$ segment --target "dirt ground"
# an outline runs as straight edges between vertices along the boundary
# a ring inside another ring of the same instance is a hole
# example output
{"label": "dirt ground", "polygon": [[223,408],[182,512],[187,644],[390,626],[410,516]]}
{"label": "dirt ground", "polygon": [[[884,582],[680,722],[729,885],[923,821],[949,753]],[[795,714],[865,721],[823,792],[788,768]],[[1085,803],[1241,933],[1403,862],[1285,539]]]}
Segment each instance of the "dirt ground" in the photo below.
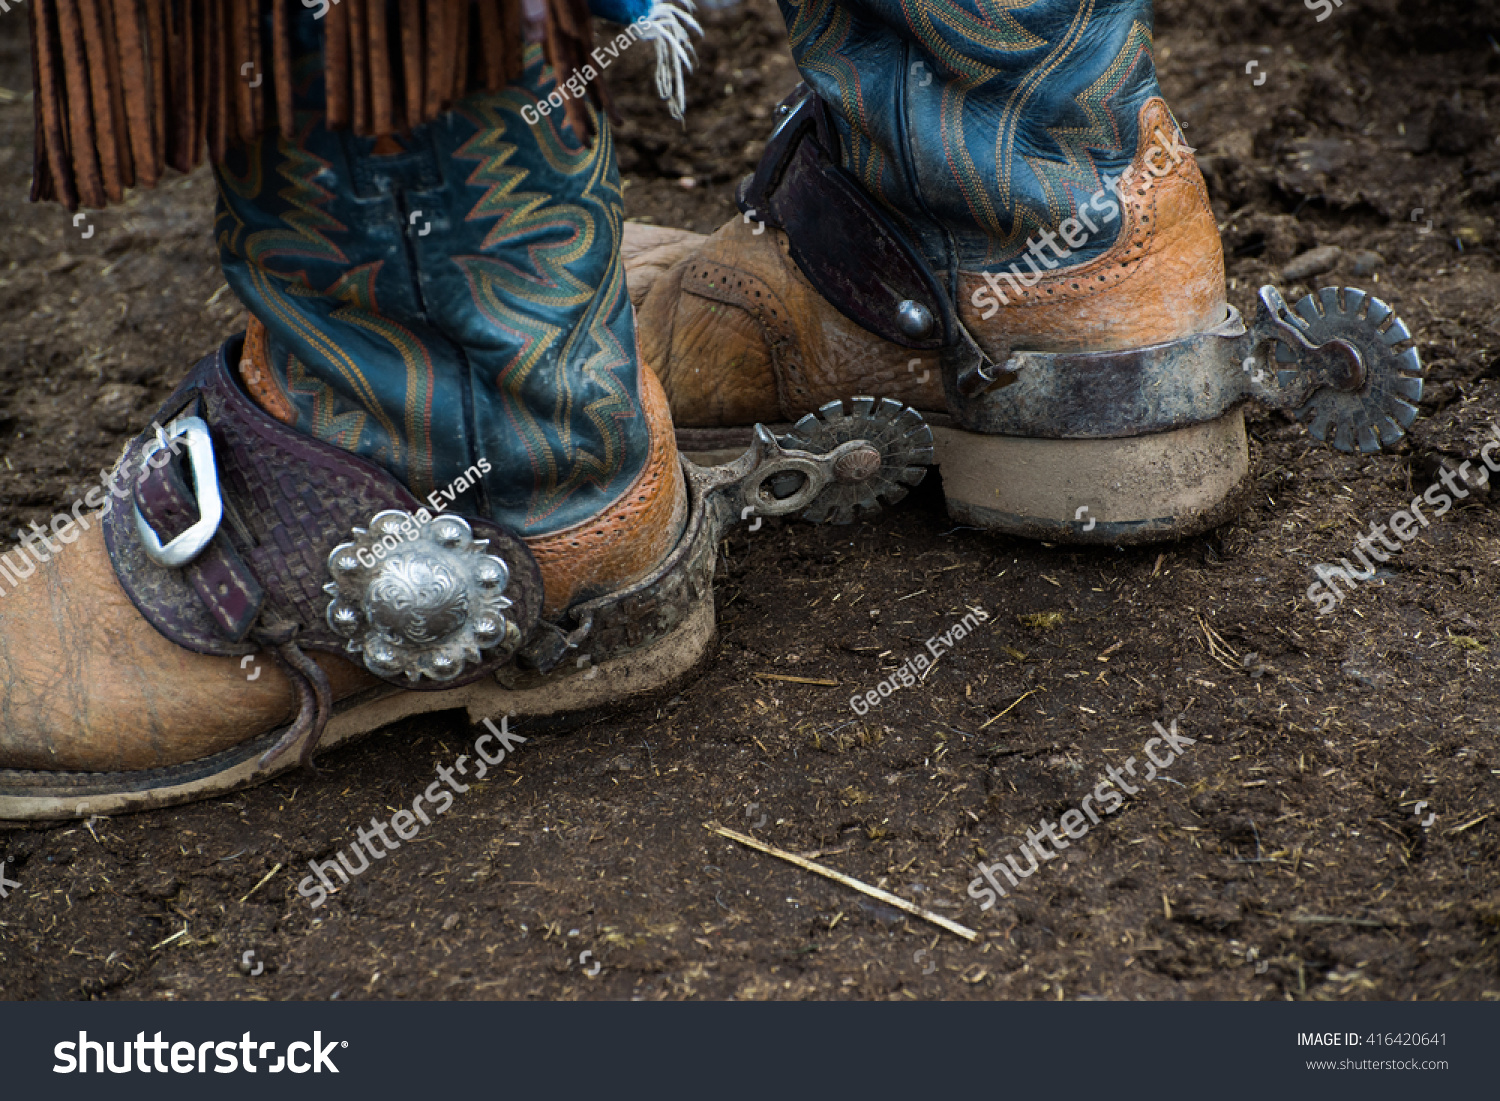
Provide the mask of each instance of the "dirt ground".
{"label": "dirt ground", "polygon": [[[1495,671],[1500,540],[1493,493],[1480,486],[1325,618],[1304,596],[1315,564],[1349,556],[1355,537],[1477,451],[1500,414],[1500,284],[1495,217],[1500,175],[1500,9],[1493,1],[1360,0],[1325,19],[1291,1],[1161,2],[1156,46],[1163,87],[1202,160],[1224,236],[1234,304],[1249,311],[1260,284],[1354,283],[1385,297],[1410,324],[1430,373],[1421,419],[1396,451],[1365,459],[1325,450],[1280,417],[1255,414],[1256,486],[1242,516],[1204,538],[1140,550],[1075,550],[989,536],[947,520],[936,478],[885,517],[838,529],[774,522],[728,539],[717,583],[720,644],[698,679],[652,710],[604,716],[568,736],[536,735],[432,826],[315,911],[295,891],[310,859],[331,857],[364,824],[410,802],[474,737],[453,714],[413,721],[322,758],[322,770],[186,809],[0,833],[5,874],[22,885],[0,903],[0,996],[11,999],[694,998],[1500,999],[1500,688]],[[31,155],[23,15],[0,20],[0,526],[8,532],[77,498],[196,359],[244,322],[214,263],[208,177],[179,178],[75,226],[61,208],[25,204]],[[774,104],[795,81],[779,17],[765,0],[709,17],[685,128],[672,122],[650,91],[644,50],[611,71],[625,117],[620,144],[631,216],[708,231],[733,214],[732,185],[755,161]],[[1016,852],[1027,830],[1066,811],[1171,720],[1193,741],[1166,773],[987,912],[965,893],[978,861]],[[973,943],[705,830],[710,820],[751,833],[977,929]],[[859,719],[847,705],[975,607],[990,617],[926,677]],[[1330,273],[1283,283],[1279,273],[1296,255],[1325,244],[1346,250]]]}

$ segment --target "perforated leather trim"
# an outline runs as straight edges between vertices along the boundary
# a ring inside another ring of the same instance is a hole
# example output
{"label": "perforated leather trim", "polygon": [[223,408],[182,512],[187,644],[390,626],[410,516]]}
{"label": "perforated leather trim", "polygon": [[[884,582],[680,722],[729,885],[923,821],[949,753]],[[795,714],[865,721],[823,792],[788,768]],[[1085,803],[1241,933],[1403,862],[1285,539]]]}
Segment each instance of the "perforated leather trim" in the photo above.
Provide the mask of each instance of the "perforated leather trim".
{"label": "perforated leather trim", "polygon": [[687,515],[687,493],[676,448],[668,402],[657,377],[642,364],[639,372],[641,405],[650,430],[651,444],[646,465],[626,493],[595,517],[566,529],[525,540],[541,570],[544,588],[543,615],[554,619],[575,602],[616,591],[644,576],[672,550],[681,534]]}
{"label": "perforated leather trim", "polygon": [[294,426],[297,420],[295,409],[275,373],[270,367],[267,330],[256,318],[251,317],[247,326],[243,350],[238,367],[241,380],[250,395],[263,410],[283,423]]}

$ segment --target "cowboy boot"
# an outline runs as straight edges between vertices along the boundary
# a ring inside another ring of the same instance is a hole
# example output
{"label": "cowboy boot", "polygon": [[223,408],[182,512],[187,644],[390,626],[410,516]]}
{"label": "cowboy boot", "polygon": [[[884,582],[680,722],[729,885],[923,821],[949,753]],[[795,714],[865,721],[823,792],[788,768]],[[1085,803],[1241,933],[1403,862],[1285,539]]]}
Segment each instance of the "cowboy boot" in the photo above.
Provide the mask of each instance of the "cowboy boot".
{"label": "cowboy boot", "polygon": [[[1099,542],[1141,541],[1184,535],[1223,521],[1248,475],[1248,449],[1240,409],[1175,408],[1167,416],[1108,426],[1065,416],[1042,400],[1012,401],[1002,416],[975,412],[973,395],[954,393],[953,345],[1000,383],[985,400],[1009,403],[1004,365],[1014,352],[1131,352],[1213,331],[1227,320],[1221,247],[1201,174],[1156,84],[1150,0],[1037,0],[990,15],[967,0],[909,7],[886,0],[782,0],[793,52],[809,88],[787,102],[760,169],[740,190],[743,214],[706,239],[656,237],[644,251],[627,236],[627,251],[654,259],[633,279],[644,355],[661,377],[683,440],[703,449],[724,436],[704,429],[795,418],[852,390],[899,400],[931,413],[949,513],[963,522],[1016,534]],[[1112,400],[1108,377],[1090,380],[1098,402]],[[692,253],[663,273],[664,255]]]}
{"label": "cowboy boot", "polygon": [[685,451],[700,453],[736,437],[721,426],[804,414],[795,431],[816,452],[828,439],[806,411],[837,420],[850,389],[929,410],[950,515],[975,527],[1060,541],[1135,544],[1196,533],[1229,517],[1248,484],[1248,449],[1241,406],[1250,399],[1306,422],[1311,436],[1343,451],[1375,452],[1400,440],[1416,416],[1423,369],[1409,332],[1384,302],[1355,288],[1326,287],[1289,306],[1274,287],[1262,287],[1252,320],[1225,304],[1222,250],[1200,172],[1158,90],[1152,62],[1150,0],[1032,0],[995,13],[965,0],[913,7],[888,0],[782,0],[792,47],[807,83],[786,102],[760,165],[737,194],[742,216],[704,241],[653,233],[647,242],[627,241],[645,355],[663,377]]}
{"label": "cowboy boot", "polygon": [[689,672],[712,643],[714,545],[732,510],[709,478],[679,462],[664,394],[639,357],[619,253],[623,206],[607,120],[584,101],[596,137],[586,145],[558,111],[531,124],[554,85],[534,48],[519,82],[476,97],[399,138],[362,138],[325,128],[315,55],[299,69],[297,128],[233,150],[216,168],[220,197],[216,229],[226,278],[253,315],[249,331],[200,362],[88,500],[44,537],[0,560],[7,591],[0,633],[0,818],[52,818],[168,805],[246,786],[310,758],[313,752],[414,713],[464,708],[472,721],[493,714],[555,715],[658,690]]}

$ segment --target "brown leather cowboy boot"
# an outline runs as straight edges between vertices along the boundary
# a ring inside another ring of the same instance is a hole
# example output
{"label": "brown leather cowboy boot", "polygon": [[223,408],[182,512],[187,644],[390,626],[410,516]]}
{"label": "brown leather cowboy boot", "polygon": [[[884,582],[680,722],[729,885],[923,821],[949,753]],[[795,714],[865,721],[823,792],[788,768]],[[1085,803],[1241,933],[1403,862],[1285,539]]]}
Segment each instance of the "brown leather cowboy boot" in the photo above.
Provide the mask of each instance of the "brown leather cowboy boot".
{"label": "brown leather cowboy boot", "polygon": [[503,92],[473,95],[431,122],[379,140],[328,129],[320,79],[299,84],[293,125],[229,149],[215,162],[220,184],[219,238],[226,276],[254,316],[247,339],[234,338],[192,371],[106,480],[45,536],[0,558],[0,819],[51,818],[167,805],[245,786],[312,758],[315,751],[414,713],[464,708],[471,720],[503,714],[557,715],[658,690],[690,671],[713,641],[712,577],[717,536],[735,511],[719,490],[726,479],[696,472],[679,461],[664,393],[639,360],[619,254],[620,195],[608,125],[592,103],[569,100],[595,138],[585,143],[560,111],[539,112],[555,85],[536,50]]}
{"label": "brown leather cowboy boot", "polygon": [[[626,226],[627,267],[644,353],[659,369],[684,449],[697,461],[715,461],[740,441],[738,434],[701,431],[713,427],[793,420],[851,390],[894,399],[923,411],[932,426],[948,509],[955,519],[997,531],[1082,542],[1131,542],[1182,536],[1214,525],[1231,515],[1248,472],[1248,449],[1240,410],[1173,430],[1111,438],[1064,439],[1022,434],[969,432],[942,415],[949,412],[939,355],[881,337],[831,304],[796,263],[786,231],[739,217],[709,237],[656,237],[648,249],[631,240],[637,227]],[[1109,247],[1084,263],[1064,267],[1042,251],[987,283],[984,271],[958,271],[957,316],[992,362],[1003,363],[1013,351],[1096,352],[1142,348],[1211,330],[1226,318],[1222,252],[1201,176],[1163,102],[1156,98],[1141,109],[1139,148],[1124,177],[1138,184],[1081,207],[1074,234],[1118,209],[1119,232]],[[687,253],[664,272],[663,258]]]}
{"label": "brown leather cowboy boot", "polygon": [[253,316],[247,337],[232,339],[193,369],[102,485],[52,524],[61,547],[45,536],[0,558],[0,819],[46,819],[162,806],[236,789],[311,760],[315,751],[419,712],[464,709],[471,720],[502,714],[554,716],[665,689],[706,655],[714,634],[712,581],[718,537],[737,518],[858,504],[884,453],[851,434],[819,456],[788,455],[764,432],[738,463],[705,471],[679,460],[664,392],[639,357],[620,255],[621,197],[608,124],[591,103],[581,107],[592,142],[544,104],[554,85],[533,49],[524,72],[502,92],[472,95],[429,123],[376,139],[328,129],[317,80],[300,84],[293,127],[232,148],[215,164],[220,194],[217,236],[226,277]]}
{"label": "brown leather cowboy boot", "polygon": [[[312,758],[311,753],[414,713],[464,708],[472,721],[501,714],[550,715],[620,700],[660,688],[690,670],[712,642],[712,550],[719,528],[700,485],[690,506],[661,393],[648,381],[643,395],[653,457],[620,500],[594,519],[553,536],[526,541],[478,517],[441,512],[424,521],[425,507],[383,470],[295,432],[257,408],[226,367],[240,349],[236,340],[201,365],[166,406],[165,450],[150,433],[134,442],[108,486],[116,494],[104,510],[52,527],[65,546],[12,551],[0,561],[21,582],[7,594],[0,640],[0,818],[52,818],[167,805],[245,786]],[[543,618],[546,593],[576,591],[581,576],[606,594]],[[161,565],[194,548],[204,519],[216,519],[209,542],[179,567]]]}
{"label": "brown leather cowboy boot", "polygon": [[[759,420],[792,420],[851,390],[912,404],[929,416],[951,516],[993,530],[1077,542],[1139,542],[1184,535],[1215,525],[1231,513],[1249,472],[1241,404],[1251,396],[1304,414],[1343,447],[1397,439],[1415,408],[1371,395],[1352,342],[1323,377],[1352,396],[1319,423],[1302,388],[1279,380],[1293,350],[1306,359],[1311,329],[1271,297],[1252,332],[1226,306],[1221,246],[1202,177],[1157,87],[1152,61],[1150,0],[1033,0],[993,17],[970,0],[943,0],[913,8],[887,0],[784,1],[793,50],[808,85],[784,103],[761,165],[739,190],[740,216],[706,239],[626,228],[626,252],[644,354],[663,379],[684,450],[704,460],[737,435],[722,429]],[[1357,330],[1362,306],[1345,303],[1330,313],[1318,298],[1297,308],[1329,333]],[[1405,399],[1421,390],[1411,357],[1396,388]],[[1270,338],[1280,341],[1271,383]]]}
{"label": "brown leather cowboy boot", "polygon": [[[1202,178],[1156,86],[1150,54],[1151,4],[1138,0],[1082,5],[1075,0],[1044,0],[1010,9],[997,25],[958,1],[913,13],[882,0],[785,6],[793,49],[811,89],[781,106],[782,124],[740,199],[744,211],[665,273],[645,269],[638,313],[643,352],[661,376],[685,448],[718,442],[705,428],[795,418],[853,389],[911,404],[929,414],[951,515],[989,529],[1044,537],[1113,542],[1183,535],[1223,520],[1248,473],[1248,450],[1240,411],[1087,439],[1036,407],[1009,419],[1002,432],[967,424],[945,386],[943,345],[966,339],[991,366],[1018,352],[1103,352],[1144,348],[1214,329],[1227,318],[1221,247]],[[687,241],[656,242],[654,264]],[[851,59],[844,69],[823,60],[831,53]]]}

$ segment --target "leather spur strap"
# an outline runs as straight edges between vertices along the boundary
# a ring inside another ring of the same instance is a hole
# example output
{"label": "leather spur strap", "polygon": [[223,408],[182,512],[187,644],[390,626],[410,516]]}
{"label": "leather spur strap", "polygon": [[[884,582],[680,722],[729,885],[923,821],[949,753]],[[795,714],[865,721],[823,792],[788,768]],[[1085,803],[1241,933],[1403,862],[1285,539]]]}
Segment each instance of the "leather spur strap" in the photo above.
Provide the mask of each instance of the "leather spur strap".
{"label": "leather spur strap", "polygon": [[884,339],[909,348],[934,351],[961,339],[950,298],[926,262],[837,160],[838,140],[825,104],[804,84],[777,108],[782,120],[770,138],[756,172],[741,183],[737,196],[739,208],[751,218],[785,231],[791,256],[818,292],[848,318]]}
{"label": "leather spur strap", "polygon": [[742,181],[737,194],[738,206],[747,216],[784,231],[791,258],[818,292],[847,318],[884,340],[912,349],[939,352],[950,407],[959,409],[995,384],[1014,377],[985,354],[963,323],[943,282],[890,219],[838,161],[838,138],[827,106],[804,83],[777,108],[783,119],[769,140],[756,172]]}
{"label": "leather spur strap", "polygon": [[[367,461],[295,431],[267,414],[242,391],[230,365],[238,362],[241,340],[236,337],[198,365],[161,409],[156,422],[168,429],[142,435],[125,451],[118,478],[131,492],[102,518],[106,544],[121,587],[149,622],[177,645],[205,654],[238,655],[286,647],[341,653],[402,688],[442,689],[477,680],[509,661],[540,619],[542,582],[535,562],[519,536],[483,519],[442,514],[425,525],[398,525],[398,512],[416,516],[421,504],[395,477]],[[410,604],[437,591],[439,602],[406,633],[424,643],[441,643],[445,628],[458,640],[454,652],[401,663],[402,627],[411,627]],[[484,621],[479,594],[494,592],[505,611]],[[418,531],[432,532],[433,556],[415,559]],[[381,591],[394,589],[392,611],[379,604]],[[477,637],[461,630],[478,615]],[[473,561],[473,583],[467,585],[463,570]]]}

